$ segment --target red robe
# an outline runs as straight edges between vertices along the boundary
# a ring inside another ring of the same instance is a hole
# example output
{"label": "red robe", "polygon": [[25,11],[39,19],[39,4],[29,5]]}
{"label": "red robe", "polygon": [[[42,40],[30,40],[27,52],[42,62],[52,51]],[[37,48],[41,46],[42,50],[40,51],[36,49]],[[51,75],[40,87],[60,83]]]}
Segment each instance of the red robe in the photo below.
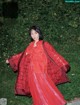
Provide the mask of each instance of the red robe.
{"label": "red robe", "polygon": [[[32,49],[33,45],[34,42],[31,42],[28,47],[27,46],[24,52],[21,52],[12,56],[8,59],[9,61],[9,63],[14,72],[18,72],[18,73],[15,86],[15,94],[18,95],[30,95],[31,97],[30,89],[28,81],[28,74],[30,70],[30,54],[26,55],[26,51],[27,52],[29,53]],[[51,58],[53,59],[54,63],[48,58],[50,57],[47,57],[47,62],[46,69],[45,73],[46,71],[51,79],[52,79],[53,83],[55,83],[55,85],[57,85],[61,83],[69,82],[69,80],[66,73],[69,69],[70,67],[69,63],[61,56],[49,42],[45,41],[44,45],[46,49],[46,50]],[[42,47],[42,41],[44,40],[39,40],[41,41],[37,42],[37,44],[41,44]],[[43,59],[44,59],[44,55],[42,59],[41,60],[41,64]],[[39,72],[37,71],[35,70],[35,72]],[[33,53],[35,52],[30,52]],[[41,51],[40,54],[42,53]],[[47,56],[46,53],[45,55]],[[35,60],[34,61],[35,63]]]}

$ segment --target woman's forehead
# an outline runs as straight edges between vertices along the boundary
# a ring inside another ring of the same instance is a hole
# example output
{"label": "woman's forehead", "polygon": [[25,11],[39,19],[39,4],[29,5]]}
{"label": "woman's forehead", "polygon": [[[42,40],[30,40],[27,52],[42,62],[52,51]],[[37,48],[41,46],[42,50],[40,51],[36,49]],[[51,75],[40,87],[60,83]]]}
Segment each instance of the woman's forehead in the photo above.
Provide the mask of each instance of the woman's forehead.
{"label": "woman's forehead", "polygon": [[30,31],[33,32],[38,33],[33,29]]}

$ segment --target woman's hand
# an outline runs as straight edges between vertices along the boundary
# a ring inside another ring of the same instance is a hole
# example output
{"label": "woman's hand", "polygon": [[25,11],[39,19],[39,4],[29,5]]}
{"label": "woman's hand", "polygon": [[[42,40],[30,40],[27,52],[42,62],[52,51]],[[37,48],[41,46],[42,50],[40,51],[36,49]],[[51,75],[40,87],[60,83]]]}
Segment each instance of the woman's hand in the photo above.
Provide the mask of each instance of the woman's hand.
{"label": "woman's hand", "polygon": [[26,56],[28,54],[26,51]]}
{"label": "woman's hand", "polygon": [[9,64],[9,60],[7,59],[6,58],[6,63]]}

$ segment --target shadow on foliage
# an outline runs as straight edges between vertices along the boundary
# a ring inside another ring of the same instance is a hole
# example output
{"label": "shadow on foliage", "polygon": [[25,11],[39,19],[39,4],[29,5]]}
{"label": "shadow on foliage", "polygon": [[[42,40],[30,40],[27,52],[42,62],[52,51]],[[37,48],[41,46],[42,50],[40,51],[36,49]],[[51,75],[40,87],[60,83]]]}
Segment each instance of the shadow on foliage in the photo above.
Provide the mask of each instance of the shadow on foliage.
{"label": "shadow on foliage", "polygon": [[3,17],[10,18],[17,18],[18,16],[18,2],[10,1],[8,2],[3,2],[2,5],[2,13]]}

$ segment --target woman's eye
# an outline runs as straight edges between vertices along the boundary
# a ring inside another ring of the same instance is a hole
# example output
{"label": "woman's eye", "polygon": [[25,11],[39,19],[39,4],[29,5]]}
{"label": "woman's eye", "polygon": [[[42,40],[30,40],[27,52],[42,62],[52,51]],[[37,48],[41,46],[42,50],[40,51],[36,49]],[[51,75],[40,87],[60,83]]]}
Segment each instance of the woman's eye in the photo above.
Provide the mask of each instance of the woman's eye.
{"label": "woman's eye", "polygon": [[37,34],[37,32],[34,33]]}

